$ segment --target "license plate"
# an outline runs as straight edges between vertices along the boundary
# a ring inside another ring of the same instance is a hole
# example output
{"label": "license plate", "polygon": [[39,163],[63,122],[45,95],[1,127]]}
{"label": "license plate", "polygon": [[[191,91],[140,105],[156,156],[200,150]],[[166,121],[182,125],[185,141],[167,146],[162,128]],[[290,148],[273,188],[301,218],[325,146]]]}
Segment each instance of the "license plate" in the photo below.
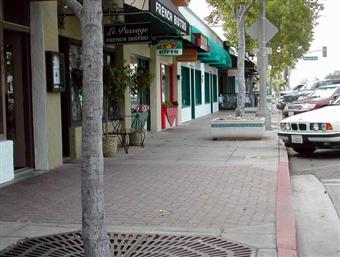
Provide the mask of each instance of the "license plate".
{"label": "license plate", "polygon": [[303,137],[300,135],[291,135],[291,139],[292,143],[299,144],[303,144]]}
{"label": "license plate", "polygon": [[288,112],[288,116],[293,116],[294,114],[294,112]]}

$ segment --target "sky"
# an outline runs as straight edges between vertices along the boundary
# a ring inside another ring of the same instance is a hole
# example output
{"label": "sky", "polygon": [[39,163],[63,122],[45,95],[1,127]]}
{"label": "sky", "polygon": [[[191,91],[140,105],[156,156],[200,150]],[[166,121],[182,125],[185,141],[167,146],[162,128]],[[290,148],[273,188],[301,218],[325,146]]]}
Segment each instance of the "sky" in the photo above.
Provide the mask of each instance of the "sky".
{"label": "sky", "polygon": [[[340,70],[340,0],[319,0],[320,3],[324,4],[325,9],[321,12],[321,16],[318,20],[318,24],[314,29],[314,39],[309,50],[312,52],[305,55],[308,56],[317,56],[319,60],[299,60],[294,69],[291,70],[290,77],[290,86],[292,87],[303,82],[313,83],[316,80],[320,80],[330,73],[336,70]],[[191,0],[189,6],[192,11],[202,19],[208,15],[212,9],[207,4],[206,0]],[[213,30],[224,40],[223,32],[221,27],[212,27]],[[327,45],[327,57],[322,57],[322,47]]]}

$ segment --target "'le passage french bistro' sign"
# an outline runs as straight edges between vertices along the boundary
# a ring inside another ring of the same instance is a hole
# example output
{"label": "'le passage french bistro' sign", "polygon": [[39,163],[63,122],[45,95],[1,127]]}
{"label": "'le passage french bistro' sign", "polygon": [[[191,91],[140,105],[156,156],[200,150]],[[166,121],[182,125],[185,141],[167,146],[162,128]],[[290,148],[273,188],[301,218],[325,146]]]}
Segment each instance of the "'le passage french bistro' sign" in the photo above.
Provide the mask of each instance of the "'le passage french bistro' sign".
{"label": "'le passage french bistro' sign", "polygon": [[122,24],[104,25],[104,44],[120,44],[131,43],[146,42],[150,42],[151,38],[150,23],[125,23],[127,24]]}

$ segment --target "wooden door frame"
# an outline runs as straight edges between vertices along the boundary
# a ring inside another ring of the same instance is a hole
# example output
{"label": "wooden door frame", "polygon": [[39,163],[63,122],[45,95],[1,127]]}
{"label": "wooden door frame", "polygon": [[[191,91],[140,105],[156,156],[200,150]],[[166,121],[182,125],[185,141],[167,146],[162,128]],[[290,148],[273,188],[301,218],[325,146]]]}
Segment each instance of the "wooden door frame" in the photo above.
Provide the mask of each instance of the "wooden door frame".
{"label": "wooden door frame", "polygon": [[[10,30],[3,28],[3,37],[2,43],[4,47],[5,38],[4,37],[5,32],[17,34],[20,38],[21,56],[22,81],[24,81],[27,83],[22,85],[23,95],[23,105],[25,112],[24,119],[25,129],[24,127],[26,150],[26,166],[34,168],[35,167],[34,152],[34,142],[33,119],[33,112],[32,91],[31,74],[30,51],[30,34],[26,33],[23,33],[21,29],[17,30],[13,29]],[[7,83],[6,82],[5,78],[3,78],[2,83]],[[4,111],[4,116],[6,116],[6,105]],[[1,65],[5,66],[4,59]],[[1,54],[4,55],[4,48]],[[5,67],[0,68],[5,71]],[[3,85],[3,91],[5,88],[4,84]],[[3,77],[6,75],[3,72]],[[5,134],[6,139],[7,134]],[[10,28],[14,28],[13,26]]]}
{"label": "wooden door frame", "polygon": [[[160,73],[163,73],[162,72],[162,68],[161,70],[162,65],[168,66],[169,67],[170,75],[169,73],[170,89],[170,101],[174,102],[174,77],[173,79],[174,74],[173,72],[174,68],[174,64],[173,63],[169,63],[161,62],[159,68],[160,66]],[[164,77],[160,76],[160,95],[161,113],[161,128],[164,129],[166,128],[166,123],[165,112],[162,99],[163,89],[162,82],[163,84],[163,78]],[[159,74],[161,75],[163,74]]]}

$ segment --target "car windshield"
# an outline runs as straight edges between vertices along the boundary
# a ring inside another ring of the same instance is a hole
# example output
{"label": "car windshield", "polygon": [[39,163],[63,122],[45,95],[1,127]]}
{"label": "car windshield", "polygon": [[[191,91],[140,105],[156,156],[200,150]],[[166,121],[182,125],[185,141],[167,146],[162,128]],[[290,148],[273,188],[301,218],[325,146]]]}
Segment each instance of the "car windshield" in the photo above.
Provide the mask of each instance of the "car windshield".
{"label": "car windshield", "polygon": [[328,98],[332,96],[337,89],[337,87],[323,87],[318,89],[308,96],[308,98]]}

